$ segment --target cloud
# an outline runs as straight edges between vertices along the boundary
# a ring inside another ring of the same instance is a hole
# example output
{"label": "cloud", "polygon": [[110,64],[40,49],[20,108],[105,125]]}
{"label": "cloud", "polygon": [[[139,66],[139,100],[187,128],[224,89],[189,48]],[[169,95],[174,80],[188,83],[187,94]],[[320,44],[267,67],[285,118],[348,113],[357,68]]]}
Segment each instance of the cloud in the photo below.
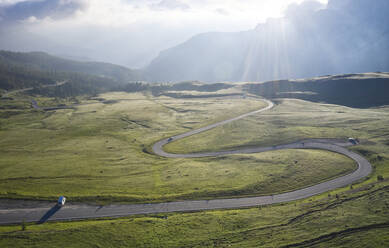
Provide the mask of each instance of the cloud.
{"label": "cloud", "polygon": [[230,13],[226,10],[222,8],[219,8],[215,9],[215,11],[216,13],[221,15],[228,16],[229,14]]}
{"label": "cloud", "polygon": [[49,18],[54,20],[58,19],[62,19],[73,15],[76,11],[80,10],[85,9],[87,5],[85,0],[54,0],[32,1],[34,0],[26,1],[12,1],[8,0],[1,3],[8,3],[0,8],[0,17],[2,21],[8,24],[17,23],[23,21],[31,22],[31,20],[37,21],[38,20],[45,19]]}
{"label": "cloud", "polygon": [[175,10],[177,9],[182,10],[186,10],[190,9],[190,6],[187,4],[177,0],[163,0],[158,3],[149,5],[151,6],[149,7],[154,10],[167,10],[165,9],[171,10]]}
{"label": "cloud", "polygon": [[288,17],[296,17],[314,14],[317,11],[326,7],[326,5],[316,0],[306,0],[299,4],[295,3],[289,5],[286,10],[285,12],[285,16]]}
{"label": "cloud", "polygon": [[30,1],[28,0],[0,0],[0,6],[5,6],[15,4],[21,2]]}
{"label": "cloud", "polygon": [[[252,29],[257,23],[264,22],[270,17],[280,17],[288,4],[303,0],[222,0],[80,0],[0,0],[0,49],[23,50],[41,50],[46,52],[80,56],[126,65],[132,67],[143,67],[161,51],[185,41],[194,35],[205,32],[224,31],[229,32]],[[47,45],[49,39],[52,46]]]}

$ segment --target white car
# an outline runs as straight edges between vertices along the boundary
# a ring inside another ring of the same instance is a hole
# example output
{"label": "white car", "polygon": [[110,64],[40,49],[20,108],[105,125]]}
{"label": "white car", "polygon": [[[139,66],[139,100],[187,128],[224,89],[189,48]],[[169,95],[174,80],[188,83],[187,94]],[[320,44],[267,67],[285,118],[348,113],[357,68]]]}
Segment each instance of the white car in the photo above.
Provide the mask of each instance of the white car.
{"label": "white car", "polygon": [[66,201],[66,197],[62,196],[60,196],[57,202],[58,205],[60,206],[64,206]]}

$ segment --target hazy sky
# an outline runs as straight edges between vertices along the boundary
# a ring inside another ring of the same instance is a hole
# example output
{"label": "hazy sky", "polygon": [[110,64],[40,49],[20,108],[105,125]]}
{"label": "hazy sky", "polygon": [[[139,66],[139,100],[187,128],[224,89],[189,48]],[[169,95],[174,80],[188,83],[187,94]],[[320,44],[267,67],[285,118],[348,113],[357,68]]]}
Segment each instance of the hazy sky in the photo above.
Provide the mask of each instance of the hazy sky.
{"label": "hazy sky", "polygon": [[[214,31],[228,32],[252,29],[259,23],[265,22],[267,18],[282,17],[289,4],[298,5],[304,0],[0,0],[0,48],[25,51],[40,50],[56,54],[111,62],[126,65],[133,68],[145,66],[162,50],[178,44],[199,33]],[[322,4],[326,4],[328,0],[319,0]]]}

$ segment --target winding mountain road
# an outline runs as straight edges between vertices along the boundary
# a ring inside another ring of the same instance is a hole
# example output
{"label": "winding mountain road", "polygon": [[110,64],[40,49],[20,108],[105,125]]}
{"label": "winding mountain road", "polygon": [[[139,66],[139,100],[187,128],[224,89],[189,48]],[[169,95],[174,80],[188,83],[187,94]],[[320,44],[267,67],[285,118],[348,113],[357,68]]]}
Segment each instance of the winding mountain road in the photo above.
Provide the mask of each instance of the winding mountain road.
{"label": "winding mountain road", "polygon": [[97,206],[74,204],[68,204],[61,208],[53,206],[49,207],[26,208],[0,209],[0,224],[19,223],[23,221],[30,222],[44,222],[48,220],[69,220],[93,218],[106,217],[117,217],[141,214],[146,214],[172,212],[178,212],[235,208],[250,207],[292,201],[305,198],[351,184],[369,175],[372,170],[371,164],[363,157],[345,148],[352,145],[350,142],[331,139],[309,139],[287,144],[268,147],[261,147],[247,148],[236,150],[204,153],[184,154],[174,154],[163,151],[163,146],[168,143],[196,134],[200,133],[225,124],[271,109],[274,105],[271,101],[265,100],[268,106],[262,109],[248,113],[198,129],[189,132],[164,139],[154,144],[153,149],[154,153],[160,156],[172,158],[190,158],[216,156],[222,156],[232,154],[244,154],[255,153],[285,149],[319,149],[339,153],[349,157],[358,163],[358,168],[350,174],[294,191],[266,196],[234,198],[230,199],[197,200],[161,203],[141,204]]}

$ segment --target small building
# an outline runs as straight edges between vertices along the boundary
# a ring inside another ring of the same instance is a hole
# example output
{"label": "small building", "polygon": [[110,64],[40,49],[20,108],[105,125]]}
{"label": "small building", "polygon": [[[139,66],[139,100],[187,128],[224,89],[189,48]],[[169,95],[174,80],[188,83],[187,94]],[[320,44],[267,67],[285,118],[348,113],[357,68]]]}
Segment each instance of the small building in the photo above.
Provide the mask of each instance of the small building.
{"label": "small building", "polygon": [[66,199],[66,197],[62,196],[60,196],[57,202],[58,205],[61,206],[65,205]]}

